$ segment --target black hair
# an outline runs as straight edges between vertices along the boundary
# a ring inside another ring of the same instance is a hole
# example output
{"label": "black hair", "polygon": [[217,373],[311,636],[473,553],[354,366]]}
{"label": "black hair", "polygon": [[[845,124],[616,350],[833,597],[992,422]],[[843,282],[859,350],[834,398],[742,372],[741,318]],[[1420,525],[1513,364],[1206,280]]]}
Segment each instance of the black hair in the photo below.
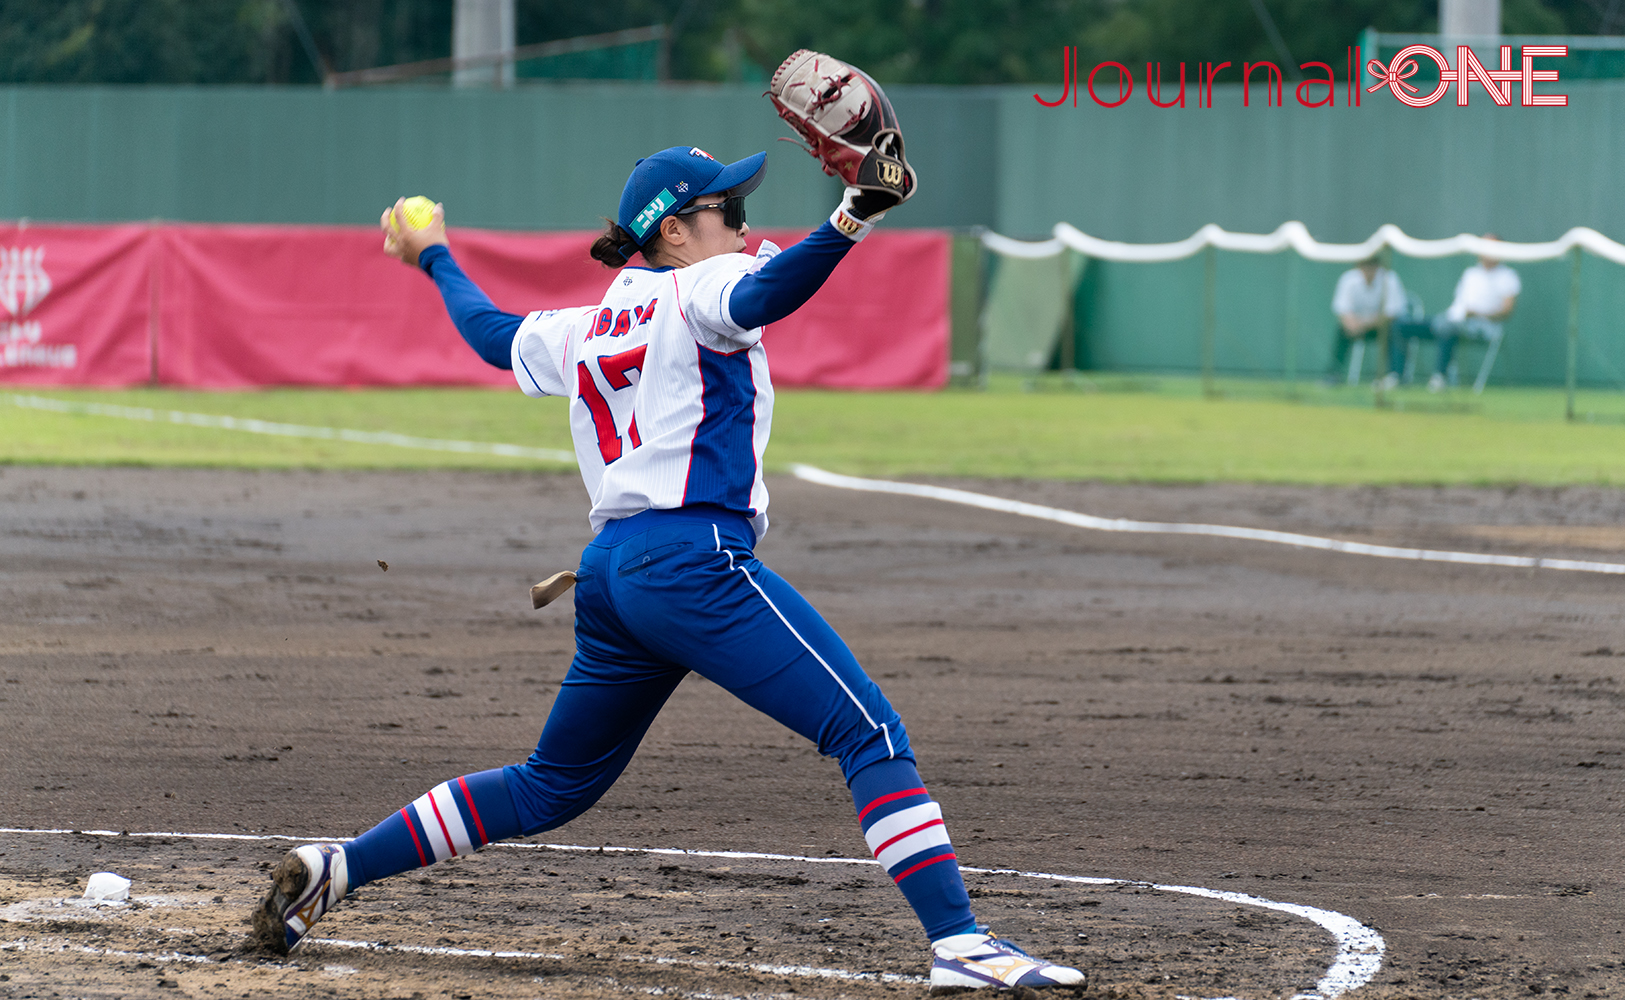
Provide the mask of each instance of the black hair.
{"label": "black hair", "polygon": [[633,255],[641,251],[639,245],[630,234],[613,221],[605,218],[606,229],[593,243],[590,250],[591,257],[610,267],[619,268],[628,263]]}
{"label": "black hair", "polygon": [[[647,262],[653,266],[657,266],[655,258],[665,250],[664,242],[657,229],[646,244],[641,247],[630,233],[606,217],[601,217],[606,225],[605,231],[594,241],[589,251],[591,257],[609,267],[618,268],[625,266],[634,255],[641,252]],[[692,228],[691,222],[685,217],[674,216],[685,229]]]}

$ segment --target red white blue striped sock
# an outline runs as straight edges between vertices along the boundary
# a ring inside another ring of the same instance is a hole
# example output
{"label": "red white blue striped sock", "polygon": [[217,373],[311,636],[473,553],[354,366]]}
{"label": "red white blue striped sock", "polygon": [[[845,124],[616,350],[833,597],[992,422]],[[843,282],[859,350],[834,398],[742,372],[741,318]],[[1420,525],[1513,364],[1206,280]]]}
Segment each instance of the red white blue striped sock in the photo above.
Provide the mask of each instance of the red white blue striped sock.
{"label": "red white blue striped sock", "polygon": [[939,805],[931,799],[912,762],[900,758],[872,764],[855,774],[849,784],[866,841],[872,853],[897,884],[916,913],[932,942],[951,935],[974,932],[976,924]]}
{"label": "red white blue striped sock", "polygon": [[491,842],[519,835],[519,823],[502,769],[495,769],[456,778],[438,785],[345,847],[351,889],[376,879],[470,853]]}

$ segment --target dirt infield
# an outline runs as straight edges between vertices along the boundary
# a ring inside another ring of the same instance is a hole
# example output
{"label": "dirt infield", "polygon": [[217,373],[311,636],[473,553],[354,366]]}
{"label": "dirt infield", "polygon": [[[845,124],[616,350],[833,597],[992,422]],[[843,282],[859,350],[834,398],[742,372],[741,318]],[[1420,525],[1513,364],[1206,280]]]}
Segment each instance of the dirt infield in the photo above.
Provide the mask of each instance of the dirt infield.
{"label": "dirt infield", "polygon": [[[245,918],[285,840],[137,836],[149,832],[308,837],[353,835],[442,779],[524,757],[572,654],[568,600],[531,612],[528,585],[573,563],[588,534],[577,478],[518,474],[248,472],[0,467],[0,703],[0,826],[113,833],[0,833],[0,996],[542,997],[699,996],[891,997],[924,995],[925,950],[903,901],[866,855],[837,767],[697,677],[684,682],[623,779],[591,813],[538,840],[621,852],[508,846],[365,887],[289,959],[274,960],[248,949]],[[899,708],[966,866],[1127,880],[1113,885],[976,872],[967,877],[979,915],[1030,948],[1089,969],[1089,996],[1274,998],[1312,993],[1338,950],[1323,928],[1288,911],[1152,888],[1194,886],[1343,913],[1381,933],[1387,949],[1375,978],[1348,998],[1625,997],[1620,897],[1625,839],[1625,579],[1574,573],[1404,563],[1213,539],[1099,535],[1018,517],[772,479],[774,529],[759,552],[830,617]],[[1625,493],[1607,490],[1360,489],[955,482],[951,484],[1098,514],[1267,526],[1372,541],[1621,561]],[[72,902],[100,869],[134,878],[132,904],[99,908]],[[787,855],[799,860],[715,856],[726,851]]]}

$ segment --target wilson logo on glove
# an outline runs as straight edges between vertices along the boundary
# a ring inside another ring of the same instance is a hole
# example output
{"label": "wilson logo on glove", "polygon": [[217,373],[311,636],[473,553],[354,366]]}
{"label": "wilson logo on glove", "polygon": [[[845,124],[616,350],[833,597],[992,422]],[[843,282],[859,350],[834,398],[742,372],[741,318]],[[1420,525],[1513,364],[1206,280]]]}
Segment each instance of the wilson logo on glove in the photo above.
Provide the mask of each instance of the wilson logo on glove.
{"label": "wilson logo on glove", "polygon": [[809,154],[820,160],[827,175],[838,176],[849,186],[873,193],[882,204],[873,205],[870,211],[883,211],[912,198],[918,180],[906,157],[898,118],[880,86],[867,74],[824,53],[803,49],[792,54],[775,71],[767,92],[779,115],[807,141]]}

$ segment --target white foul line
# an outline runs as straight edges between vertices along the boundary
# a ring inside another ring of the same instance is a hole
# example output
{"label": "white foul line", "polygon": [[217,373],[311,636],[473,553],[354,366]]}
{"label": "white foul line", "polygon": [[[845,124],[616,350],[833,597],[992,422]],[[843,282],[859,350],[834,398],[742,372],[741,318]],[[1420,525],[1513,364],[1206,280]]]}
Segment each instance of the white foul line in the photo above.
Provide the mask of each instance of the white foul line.
{"label": "white foul line", "polygon": [[[1313,922],[1329,933],[1338,946],[1332,962],[1312,990],[1293,994],[1289,1000],[1331,1000],[1368,983],[1381,967],[1386,945],[1379,932],[1342,913],[1305,905],[1279,902],[1241,893],[1186,886],[1165,885],[1120,879],[962,866],[962,872],[1031,878],[1098,886],[1137,885],[1157,891],[1197,896],[1287,913]],[[773,853],[530,843],[500,843],[489,846],[516,849],[785,861],[809,864],[879,865],[873,858],[808,857]],[[621,955],[621,960],[741,968],[778,975],[907,983],[926,982],[920,977],[797,966],[657,959]],[[137,833],[103,830],[36,829],[0,827],[0,834],[75,834],[87,836],[206,839],[260,841],[341,842],[352,838],[291,837],[286,835],[161,832]],[[560,959],[557,955],[359,942],[311,937],[311,943],[378,951],[456,956]]]}
{"label": "white foul line", "polygon": [[[1380,968],[1386,945],[1379,932],[1341,913],[1300,904],[1282,903],[1242,893],[1187,886],[1154,884],[1114,878],[1077,876],[1009,869],[981,868],[961,865],[961,872],[1043,879],[1089,885],[1141,885],[1157,891],[1197,896],[1288,913],[1318,924],[1332,936],[1338,947],[1332,963],[1313,991],[1294,994],[1290,1000],[1328,1000],[1367,984]],[[600,853],[638,853],[708,857],[879,866],[872,858],[809,857],[756,852],[582,846],[576,845],[512,843],[497,846],[524,849]]]}
{"label": "white foul line", "polygon": [[1625,564],[1374,545],[1282,531],[1198,523],[1156,522],[1101,517],[951,488],[847,476],[796,463],[790,468],[796,477],[806,481],[835,488],[929,498],[988,510],[1052,521],[1076,527],[1109,532],[1198,535],[1274,543],[1355,555],[1434,562],[1564,570],[1625,575]]}
{"label": "white foul line", "polygon": [[[1150,522],[1096,516],[949,488],[846,476],[798,463],[791,466],[792,474],[803,480],[836,488],[922,497],[1052,521],[1086,529],[1115,532],[1201,535],[1267,542],[1350,554],[1419,561],[1565,570],[1609,574],[1625,574],[1625,564],[1373,545],[1282,531],[1196,523]],[[395,433],[280,423],[247,418],[95,403],[84,403],[12,394],[4,397],[15,406],[58,413],[100,416],[274,435],[470,454],[483,454],[576,464],[574,452],[498,443],[426,438]]]}
{"label": "white foul line", "polygon": [[238,431],[266,435],[317,439],[438,451],[532,459],[575,465],[577,456],[571,451],[536,448],[500,443],[427,438],[394,433],[291,424],[219,415],[94,403],[83,403],[36,396],[9,395],[8,401],[19,407],[66,414],[87,415]]}

